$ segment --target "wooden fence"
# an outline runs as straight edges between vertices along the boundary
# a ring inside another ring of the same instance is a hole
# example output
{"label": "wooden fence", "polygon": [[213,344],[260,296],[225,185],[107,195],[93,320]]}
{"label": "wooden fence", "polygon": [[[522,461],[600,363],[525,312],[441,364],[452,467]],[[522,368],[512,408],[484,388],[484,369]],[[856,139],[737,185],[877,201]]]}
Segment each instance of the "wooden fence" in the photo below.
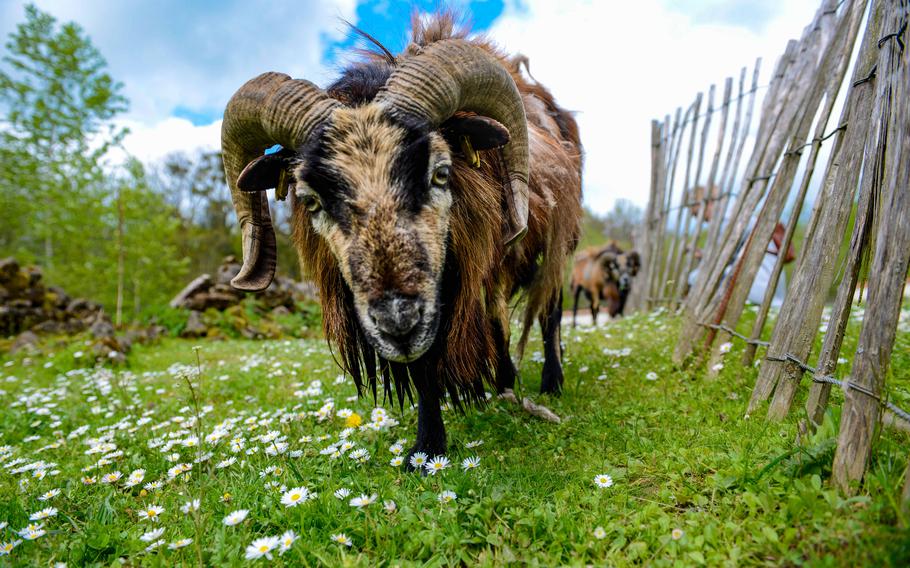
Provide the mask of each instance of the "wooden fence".
{"label": "wooden fence", "polygon": [[[806,409],[810,429],[822,421],[832,384],[844,388],[844,402],[833,469],[834,482],[846,490],[863,477],[875,435],[883,422],[910,424],[910,415],[885,401],[884,384],[896,333],[910,257],[910,48],[907,44],[908,0],[824,0],[799,40],[790,40],[767,85],[758,86],[760,61],[754,64],[748,88],[746,67],[741,71],[734,96],[732,77],[725,81],[719,103],[714,85],[687,108],[652,124],[652,172],[649,204],[636,243],[643,256],[643,269],[629,302],[633,309],[665,308],[682,313],[682,327],[673,356],[675,363],[705,364],[711,377],[721,366],[723,345],[735,337],[747,342],[742,364],[751,365],[759,347],[766,350],[746,413],[754,414],[767,406],[767,419],[779,420],[789,413],[804,375],[812,379]],[[772,299],[811,186],[818,189],[797,261],[769,341],[762,341]],[[734,332],[778,222],[785,227],[779,253],[749,336]],[[852,368],[837,380],[838,360],[862,266],[867,266],[867,303]],[[823,309],[834,284],[837,290],[815,368],[807,365],[822,321]],[[751,133],[754,102],[759,90],[765,90],[755,132]],[[815,170],[824,144],[831,150],[824,169]],[[698,244],[702,243],[697,275],[689,286]],[[751,134],[752,146],[746,165],[740,171],[740,161]],[[839,100],[843,105],[837,122],[831,120]],[[839,254],[846,239],[850,245],[845,258]],[[715,142],[708,140],[714,120]]]}

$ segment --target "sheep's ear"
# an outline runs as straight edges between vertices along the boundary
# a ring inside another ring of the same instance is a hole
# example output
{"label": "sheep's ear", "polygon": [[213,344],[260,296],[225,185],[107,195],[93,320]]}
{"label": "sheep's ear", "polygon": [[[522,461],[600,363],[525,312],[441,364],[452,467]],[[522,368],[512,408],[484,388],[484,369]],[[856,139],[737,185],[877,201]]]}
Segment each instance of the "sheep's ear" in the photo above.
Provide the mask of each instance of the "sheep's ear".
{"label": "sheep's ear", "polygon": [[504,125],[493,119],[485,116],[463,114],[459,113],[446,121],[442,126],[442,133],[452,148],[460,148],[462,137],[466,135],[473,150],[487,150],[502,147],[510,141],[510,133]]}
{"label": "sheep's ear", "polygon": [[238,188],[245,192],[258,192],[273,188],[286,189],[281,187],[286,178],[294,153],[286,148],[276,152],[258,157],[245,166],[238,178],[237,183]]}

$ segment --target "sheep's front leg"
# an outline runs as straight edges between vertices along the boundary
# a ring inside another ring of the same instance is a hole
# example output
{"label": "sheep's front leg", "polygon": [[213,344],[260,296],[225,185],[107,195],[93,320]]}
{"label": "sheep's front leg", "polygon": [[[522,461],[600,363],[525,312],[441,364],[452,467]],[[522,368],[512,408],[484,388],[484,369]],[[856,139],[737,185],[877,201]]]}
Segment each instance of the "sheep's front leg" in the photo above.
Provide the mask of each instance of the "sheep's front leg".
{"label": "sheep's front leg", "polygon": [[446,434],[441,412],[439,394],[435,386],[425,388],[418,396],[418,418],[417,439],[407,456],[406,464],[409,470],[415,469],[411,464],[411,457],[418,452],[422,452],[429,458],[446,454]]}
{"label": "sheep's front leg", "polygon": [[550,304],[547,311],[540,319],[544,343],[544,363],[542,372],[541,393],[558,394],[562,392],[563,378],[563,372],[561,362],[562,351],[560,341],[562,293],[560,293],[557,300]]}

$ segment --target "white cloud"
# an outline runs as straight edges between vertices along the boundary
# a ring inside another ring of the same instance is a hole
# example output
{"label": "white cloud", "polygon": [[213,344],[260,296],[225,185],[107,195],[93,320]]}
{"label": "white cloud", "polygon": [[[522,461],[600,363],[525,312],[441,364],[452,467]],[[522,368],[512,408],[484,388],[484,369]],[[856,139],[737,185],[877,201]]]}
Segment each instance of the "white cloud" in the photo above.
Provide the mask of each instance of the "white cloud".
{"label": "white cloud", "polygon": [[696,22],[677,7],[671,10],[658,1],[610,2],[523,0],[519,6],[512,2],[489,34],[507,50],[526,54],[530,59],[532,75],[550,88],[562,106],[576,111],[586,152],[585,203],[597,211],[608,211],[618,198],[626,198],[643,207],[648,199],[650,172],[650,120],[674,111],[679,106],[688,106],[698,91],[705,90],[714,81],[721,90],[725,76],[738,76],[740,67],[752,64],[756,56],[763,56],[762,84],[766,82],[777,57],[782,53],[788,39],[798,38],[819,4],[814,0],[801,0],[779,4],[777,12],[757,34],[746,21],[741,25]]}
{"label": "white cloud", "polygon": [[154,163],[172,152],[184,152],[190,154],[201,149],[208,150],[220,149],[220,134],[222,121],[220,119],[209,125],[196,126],[186,119],[170,117],[149,126],[137,121],[123,121],[121,125],[129,128],[130,132],[124,140],[123,146],[128,153],[146,163]]}

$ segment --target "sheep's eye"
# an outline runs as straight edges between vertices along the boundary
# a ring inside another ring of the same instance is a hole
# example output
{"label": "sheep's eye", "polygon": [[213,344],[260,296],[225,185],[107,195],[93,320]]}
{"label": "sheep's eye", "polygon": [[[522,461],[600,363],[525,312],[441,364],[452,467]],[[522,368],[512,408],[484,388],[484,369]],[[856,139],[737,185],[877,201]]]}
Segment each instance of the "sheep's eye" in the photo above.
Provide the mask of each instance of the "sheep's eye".
{"label": "sheep's eye", "polygon": [[432,180],[432,184],[435,186],[441,187],[445,186],[448,180],[449,176],[449,168],[446,166],[439,166],[433,173]]}
{"label": "sheep's eye", "polygon": [[312,194],[306,194],[302,199],[302,204],[309,212],[314,213],[319,211],[322,207],[321,201],[316,195]]}

